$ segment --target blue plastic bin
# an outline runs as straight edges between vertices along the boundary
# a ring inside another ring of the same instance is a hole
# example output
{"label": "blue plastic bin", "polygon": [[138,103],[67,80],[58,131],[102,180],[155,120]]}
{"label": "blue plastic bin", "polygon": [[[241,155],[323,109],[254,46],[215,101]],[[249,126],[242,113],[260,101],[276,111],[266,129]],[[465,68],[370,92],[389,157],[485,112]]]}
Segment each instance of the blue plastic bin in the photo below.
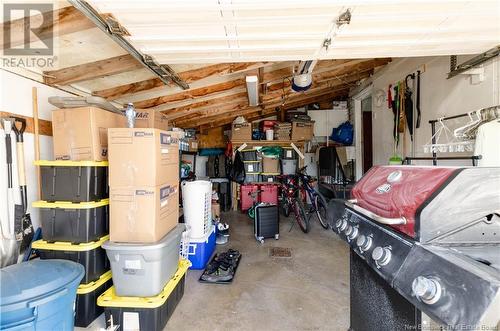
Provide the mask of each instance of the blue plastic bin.
{"label": "blue plastic bin", "polygon": [[0,284],[1,288],[0,305],[0,329],[5,330],[73,330],[74,322],[74,305],[77,288],[84,274],[83,266],[75,262],[63,260],[34,260],[10,266],[0,270]]}
{"label": "blue plastic bin", "polygon": [[188,258],[192,265],[191,265],[190,269],[194,269],[198,270],[200,269],[204,269],[210,258],[214,252],[216,244],[216,237],[215,226],[212,226],[212,229],[204,237],[200,238],[190,238],[189,248],[188,253]]}

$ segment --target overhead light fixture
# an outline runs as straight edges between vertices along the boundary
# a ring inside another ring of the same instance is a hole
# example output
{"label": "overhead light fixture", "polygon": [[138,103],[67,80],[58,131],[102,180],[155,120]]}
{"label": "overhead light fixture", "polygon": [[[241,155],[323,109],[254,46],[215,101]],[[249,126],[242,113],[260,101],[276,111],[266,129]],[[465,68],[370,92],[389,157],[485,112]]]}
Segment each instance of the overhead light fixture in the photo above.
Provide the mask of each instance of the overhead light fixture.
{"label": "overhead light fixture", "polygon": [[249,106],[256,106],[259,104],[258,85],[258,77],[254,75],[252,76],[246,76],[246,84],[247,92],[248,96]]}

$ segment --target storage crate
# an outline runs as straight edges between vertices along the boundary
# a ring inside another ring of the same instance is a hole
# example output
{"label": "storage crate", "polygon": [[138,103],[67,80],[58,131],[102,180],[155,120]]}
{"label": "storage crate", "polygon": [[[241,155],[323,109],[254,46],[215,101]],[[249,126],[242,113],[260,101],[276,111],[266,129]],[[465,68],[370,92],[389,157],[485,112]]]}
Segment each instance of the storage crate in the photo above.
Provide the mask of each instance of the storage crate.
{"label": "storage crate", "polygon": [[108,161],[97,162],[89,161],[35,161],[35,165],[40,166],[41,186],[41,200],[50,202],[59,201],[82,202],[99,201],[108,197],[108,180],[107,176],[108,170]]}
{"label": "storage crate", "polygon": [[81,282],[83,285],[97,280],[110,268],[108,259],[107,259],[105,250],[102,248],[102,244],[109,239],[109,235],[106,235],[99,240],[94,242],[77,244],[72,244],[69,242],[58,242],[50,243],[44,240],[33,241],[32,248],[37,250],[42,260],[53,259],[57,259],[70,260],[79,263],[85,267],[85,274]]}
{"label": "storage crate", "polygon": [[109,233],[109,199],[104,199],[97,202],[83,202],[79,203],[65,202],[55,202],[37,201],[33,203],[33,207],[39,208],[42,231],[42,238],[48,242],[54,242],[58,241],[76,243],[86,243],[95,241]]}
{"label": "storage crate", "polygon": [[261,161],[244,161],[245,174],[246,173],[260,173],[261,171]]}
{"label": "storage crate", "polygon": [[278,182],[278,180],[277,176],[281,175],[279,174],[281,173],[261,173],[261,182],[271,183]]}
{"label": "storage crate", "polygon": [[245,211],[252,207],[254,203],[255,202],[259,202],[259,200],[258,193],[254,201],[254,199],[251,194],[258,191],[258,185],[241,185],[240,188],[241,195],[240,196],[240,210]]}
{"label": "storage crate", "polygon": [[242,150],[241,152],[242,160],[245,161],[258,161],[258,155],[257,150],[249,149],[251,150]]}
{"label": "storage crate", "polygon": [[244,183],[251,183],[260,182],[261,180],[260,173],[246,173]]}
{"label": "storage crate", "polygon": [[297,159],[297,155],[296,151],[292,148],[288,147],[284,147],[282,150],[282,157],[280,158],[287,160],[292,160]]}
{"label": "storage crate", "polygon": [[147,297],[157,295],[174,274],[177,268],[179,259],[179,250],[182,233],[185,229],[185,224],[177,224],[177,226],[166,235],[158,242],[153,244],[119,243],[106,241],[103,246],[110,261],[114,286],[116,294],[120,296],[128,296]]}
{"label": "storage crate", "polygon": [[296,174],[298,160],[288,160],[282,159],[281,161],[281,165],[282,173],[285,175],[292,175]]}
{"label": "storage crate", "polygon": [[189,260],[192,264],[190,268],[199,270],[200,269],[204,269],[207,263],[215,250],[216,242],[216,237],[215,226],[212,226],[211,231],[201,238],[190,238],[189,249],[188,254]]}
{"label": "storage crate", "polygon": [[180,260],[178,269],[172,279],[166,284],[161,293],[153,297],[121,297],[116,295],[114,287],[110,288],[97,299],[97,305],[104,307],[106,326],[110,328],[112,319],[114,325],[119,325],[118,330],[131,329],[135,329],[151,331],[160,331],[164,329],[168,321],[184,294],[185,276],[190,263],[185,260]]}
{"label": "storage crate", "polygon": [[278,185],[274,185],[270,184],[272,185],[261,185],[260,188],[260,202],[265,203],[271,204],[278,205]]}
{"label": "storage crate", "polygon": [[101,276],[97,281],[86,284],[80,285],[77,290],[77,295],[75,305],[75,326],[85,328],[103,313],[104,309],[96,304],[99,296],[112,286],[112,278],[111,271],[108,271]]}

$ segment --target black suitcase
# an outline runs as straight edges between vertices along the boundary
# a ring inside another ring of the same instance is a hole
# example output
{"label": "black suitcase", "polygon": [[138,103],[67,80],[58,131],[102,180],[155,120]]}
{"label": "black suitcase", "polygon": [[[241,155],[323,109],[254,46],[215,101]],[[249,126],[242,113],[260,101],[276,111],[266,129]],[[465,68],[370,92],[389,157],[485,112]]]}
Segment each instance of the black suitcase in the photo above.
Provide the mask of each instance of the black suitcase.
{"label": "black suitcase", "polygon": [[255,208],[254,227],[255,239],[261,243],[264,243],[264,238],[275,238],[277,241],[279,238],[279,216],[278,205],[270,204],[260,203]]}

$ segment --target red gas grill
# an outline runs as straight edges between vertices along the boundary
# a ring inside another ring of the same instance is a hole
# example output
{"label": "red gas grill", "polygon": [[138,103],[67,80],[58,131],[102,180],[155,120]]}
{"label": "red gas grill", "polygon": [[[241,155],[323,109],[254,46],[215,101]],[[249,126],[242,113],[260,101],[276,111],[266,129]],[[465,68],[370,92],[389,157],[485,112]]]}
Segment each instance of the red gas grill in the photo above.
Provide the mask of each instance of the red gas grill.
{"label": "red gas grill", "polygon": [[333,221],[333,229],[351,246],[351,330],[375,329],[398,330],[420,327],[428,318],[451,327],[495,326],[500,320],[500,168],[466,168],[399,166],[381,166],[372,168],[352,189],[352,199],[345,203],[345,211],[341,217]]}

